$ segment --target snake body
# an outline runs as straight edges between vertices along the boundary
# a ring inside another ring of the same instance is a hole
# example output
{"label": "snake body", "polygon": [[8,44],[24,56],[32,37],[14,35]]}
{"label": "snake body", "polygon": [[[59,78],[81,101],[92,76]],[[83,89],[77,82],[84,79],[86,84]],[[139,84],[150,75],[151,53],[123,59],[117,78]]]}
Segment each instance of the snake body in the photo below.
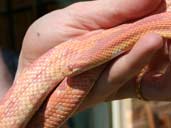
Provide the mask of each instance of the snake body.
{"label": "snake body", "polygon": [[23,71],[20,75],[17,80],[15,80],[12,86],[0,103],[0,128],[58,128],[75,112],[87,95],[91,89],[105,67],[103,64],[111,60],[121,54],[131,49],[141,36],[147,33],[152,32],[160,34],[163,37],[171,39],[171,12],[166,12],[154,15],[140,20],[134,23],[128,24],[102,31],[95,32],[89,35],[88,35],[67,41],[55,47],[43,55],[37,60]]}

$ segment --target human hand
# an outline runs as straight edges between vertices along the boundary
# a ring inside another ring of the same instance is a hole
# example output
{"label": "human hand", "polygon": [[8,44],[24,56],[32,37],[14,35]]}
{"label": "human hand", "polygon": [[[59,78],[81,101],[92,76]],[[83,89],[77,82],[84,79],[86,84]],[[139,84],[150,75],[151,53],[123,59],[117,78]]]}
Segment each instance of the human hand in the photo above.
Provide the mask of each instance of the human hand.
{"label": "human hand", "polygon": [[[17,73],[18,75],[24,68],[30,64],[39,57],[50,49],[59,44],[71,38],[73,38],[93,32],[100,30],[102,31],[105,29],[113,27],[130,20],[136,19],[144,16],[154,11],[158,8],[162,1],[163,0],[141,0],[143,1],[135,0],[128,1],[126,0],[121,0],[117,1],[109,0],[98,0],[100,1],[83,2],[75,4],[63,9],[52,12],[39,19],[31,25],[26,34],[24,39],[19,61],[19,65]],[[104,101],[108,96],[117,94],[121,97],[125,96],[129,96],[128,92],[132,93],[132,90],[128,91],[123,89],[123,91],[117,91],[123,86],[127,87],[130,80],[134,78],[143,66],[148,63],[156,51],[162,47],[162,38],[155,34],[149,34],[142,38],[128,54],[124,55],[111,63],[105,71],[97,82],[94,88],[85,101],[82,106],[82,108]]]}
{"label": "human hand", "polygon": [[[171,99],[171,92],[170,94],[171,86],[171,78],[170,80],[171,72],[171,40],[165,40],[164,44],[162,49],[161,49],[154,55],[149,64],[149,70],[144,74],[140,83],[141,85],[141,90],[140,90],[144,98],[148,100],[159,101],[170,101]],[[136,93],[135,89],[136,87],[132,85],[136,85],[137,84],[135,79],[131,79],[133,80],[128,81],[127,85],[122,87],[118,92],[117,94],[113,94],[113,96],[111,95],[108,100],[110,100],[114,98],[115,96],[115,99],[130,98],[136,98]],[[123,93],[127,91],[129,93]]]}

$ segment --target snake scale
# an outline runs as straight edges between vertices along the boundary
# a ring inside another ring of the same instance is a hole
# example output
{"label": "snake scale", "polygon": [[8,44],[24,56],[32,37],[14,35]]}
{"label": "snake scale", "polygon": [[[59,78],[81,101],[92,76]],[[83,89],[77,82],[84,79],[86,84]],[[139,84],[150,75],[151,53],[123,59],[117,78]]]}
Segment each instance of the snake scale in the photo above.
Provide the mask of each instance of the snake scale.
{"label": "snake scale", "polygon": [[109,29],[101,32],[96,32],[90,35],[86,35],[81,37],[69,40],[53,48],[43,55],[32,64],[28,68],[27,66],[20,75],[17,80],[16,79],[10,89],[0,102],[0,128],[57,128],[61,127],[64,122],[75,112],[87,95],[100,75],[104,68],[103,64],[111,60],[126,51],[130,50],[134,45],[140,37],[147,33],[152,32],[160,34],[162,37],[171,39],[171,12],[168,11],[150,16],[130,24],[122,25],[118,27]]}

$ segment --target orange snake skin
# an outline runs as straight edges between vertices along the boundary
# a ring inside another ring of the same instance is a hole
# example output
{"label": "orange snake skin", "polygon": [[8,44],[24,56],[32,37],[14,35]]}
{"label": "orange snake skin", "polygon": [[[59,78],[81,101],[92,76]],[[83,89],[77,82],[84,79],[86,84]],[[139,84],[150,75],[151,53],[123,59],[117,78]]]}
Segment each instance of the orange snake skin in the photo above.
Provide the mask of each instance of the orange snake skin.
{"label": "orange snake skin", "polygon": [[101,73],[104,68],[104,63],[109,61],[114,58],[126,51],[130,50],[140,37],[147,33],[152,32],[160,34],[163,37],[171,39],[171,12],[168,11],[163,13],[150,16],[134,23],[129,24],[114,28],[103,31],[96,32],[90,35],[88,35],[67,41],[55,47],[46,53],[37,60],[23,71],[2,100],[0,102],[0,128],[57,128],[61,127],[66,120],[75,112],[91,89]]}

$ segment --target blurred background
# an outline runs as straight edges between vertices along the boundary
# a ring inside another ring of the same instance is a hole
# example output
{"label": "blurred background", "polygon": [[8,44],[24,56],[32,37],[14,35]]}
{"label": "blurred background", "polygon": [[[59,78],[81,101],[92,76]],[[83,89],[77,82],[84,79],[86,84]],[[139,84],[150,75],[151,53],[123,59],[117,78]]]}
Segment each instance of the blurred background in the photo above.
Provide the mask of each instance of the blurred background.
{"label": "blurred background", "polygon": [[[127,99],[129,100],[116,101],[109,103],[104,103],[96,106],[87,110],[76,115],[68,121],[68,125],[72,128],[171,128],[171,104],[168,102],[148,102],[148,103],[140,101],[134,99]],[[20,52],[22,41],[25,33],[28,28],[36,19],[45,14],[53,10],[63,8],[75,2],[82,1],[80,0],[0,0],[0,44],[4,62],[8,68],[12,77],[14,77],[17,66],[19,52]]]}

